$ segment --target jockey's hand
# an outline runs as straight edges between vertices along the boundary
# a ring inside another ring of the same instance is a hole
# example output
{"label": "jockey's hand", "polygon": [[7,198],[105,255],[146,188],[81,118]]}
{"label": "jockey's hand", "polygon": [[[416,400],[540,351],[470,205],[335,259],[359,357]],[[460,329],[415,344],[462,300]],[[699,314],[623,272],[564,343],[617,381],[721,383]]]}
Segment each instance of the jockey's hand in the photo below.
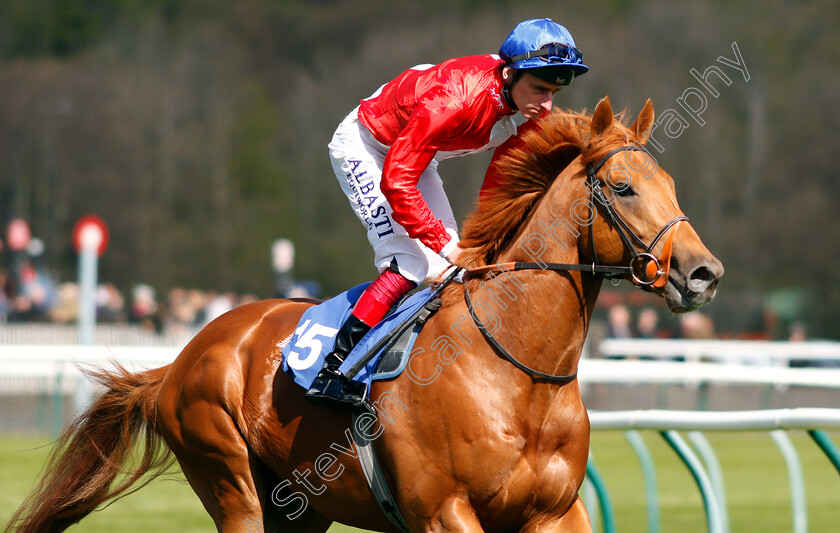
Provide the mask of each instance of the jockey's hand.
{"label": "jockey's hand", "polygon": [[457,264],[460,256],[463,250],[458,244],[450,253],[446,255],[445,259],[452,264]]}

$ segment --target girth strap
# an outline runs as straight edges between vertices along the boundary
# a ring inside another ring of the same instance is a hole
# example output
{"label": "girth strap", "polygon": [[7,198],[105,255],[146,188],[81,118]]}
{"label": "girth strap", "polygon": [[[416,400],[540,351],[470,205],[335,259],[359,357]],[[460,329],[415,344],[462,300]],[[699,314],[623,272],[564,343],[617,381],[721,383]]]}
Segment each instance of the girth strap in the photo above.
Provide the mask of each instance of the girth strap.
{"label": "girth strap", "polygon": [[357,447],[359,460],[366,480],[377,502],[391,523],[402,533],[408,533],[409,529],[397,505],[388,485],[371,440],[367,438],[359,432],[357,421],[362,416],[376,416],[369,412],[357,412],[353,412],[352,423],[353,439]]}

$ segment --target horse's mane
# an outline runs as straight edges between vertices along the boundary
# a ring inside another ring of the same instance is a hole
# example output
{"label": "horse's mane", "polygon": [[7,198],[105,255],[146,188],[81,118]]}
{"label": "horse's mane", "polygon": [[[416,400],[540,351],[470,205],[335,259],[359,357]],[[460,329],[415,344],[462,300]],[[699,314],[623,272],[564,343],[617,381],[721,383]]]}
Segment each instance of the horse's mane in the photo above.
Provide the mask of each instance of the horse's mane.
{"label": "horse's mane", "polygon": [[607,154],[613,147],[631,142],[632,132],[622,123],[623,111],[607,132],[594,138],[590,136],[591,113],[564,111],[555,108],[549,116],[542,120],[541,130],[530,131],[522,136],[522,146],[514,149],[494,163],[497,171],[502,178],[499,187],[487,193],[478,201],[474,210],[467,218],[464,224],[460,244],[464,251],[459,262],[463,266],[471,267],[495,263],[501,252],[510,246],[519,230],[560,173],[579,155],[584,168]]}

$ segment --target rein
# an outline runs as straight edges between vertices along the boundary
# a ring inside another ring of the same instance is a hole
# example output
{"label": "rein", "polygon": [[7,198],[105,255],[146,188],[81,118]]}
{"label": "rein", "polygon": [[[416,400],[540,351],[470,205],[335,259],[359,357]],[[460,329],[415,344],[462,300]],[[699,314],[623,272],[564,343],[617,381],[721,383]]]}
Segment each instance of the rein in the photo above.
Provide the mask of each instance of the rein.
{"label": "rein", "polygon": [[542,379],[557,383],[567,383],[573,381],[577,375],[577,371],[568,375],[558,375],[548,374],[529,367],[517,359],[503,347],[476,315],[468,290],[465,283],[464,290],[465,300],[471,316],[474,322],[490,345],[501,355],[515,366],[527,374],[537,379]]}
{"label": "rein", "polygon": [[[593,260],[591,264],[546,263],[526,262],[509,262],[466,269],[465,277],[481,277],[486,274],[526,270],[577,271],[590,273],[594,276],[599,275],[606,279],[628,278],[637,286],[645,290],[649,287],[662,288],[667,284],[670,268],[670,261],[675,231],[669,231],[682,222],[688,221],[688,217],[682,214],[672,219],[661,228],[648,245],[636,234],[619,214],[606,195],[596,174],[613,155],[625,151],[645,151],[642,147],[635,145],[618,147],[607,154],[588,169],[586,185],[590,190],[590,202],[595,205],[595,200],[605,209],[608,220],[618,233],[624,246],[634,254],[627,266],[599,264],[594,238],[594,231],[589,231]],[[515,366],[535,379],[542,379],[557,383],[569,383],[577,377],[577,371],[567,375],[553,375],[536,370],[519,361],[503,347],[476,315],[466,284],[464,284],[465,301],[474,322],[490,345],[501,355]],[[668,235],[660,259],[653,255],[652,250],[667,233]],[[639,252],[637,245],[644,251]]]}

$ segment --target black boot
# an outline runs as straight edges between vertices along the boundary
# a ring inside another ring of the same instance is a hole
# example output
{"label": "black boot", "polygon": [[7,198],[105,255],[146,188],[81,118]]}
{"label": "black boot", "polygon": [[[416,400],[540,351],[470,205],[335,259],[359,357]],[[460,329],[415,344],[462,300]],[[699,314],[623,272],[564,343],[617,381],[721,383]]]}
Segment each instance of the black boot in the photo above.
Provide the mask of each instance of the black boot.
{"label": "black boot", "polygon": [[360,341],[371,328],[355,316],[351,314],[342,326],[337,334],[334,350],[325,357],[325,365],[313,382],[305,396],[317,404],[330,404],[346,406],[363,406],[365,398],[365,385],[359,382],[351,381],[338,370],[355,345]]}

